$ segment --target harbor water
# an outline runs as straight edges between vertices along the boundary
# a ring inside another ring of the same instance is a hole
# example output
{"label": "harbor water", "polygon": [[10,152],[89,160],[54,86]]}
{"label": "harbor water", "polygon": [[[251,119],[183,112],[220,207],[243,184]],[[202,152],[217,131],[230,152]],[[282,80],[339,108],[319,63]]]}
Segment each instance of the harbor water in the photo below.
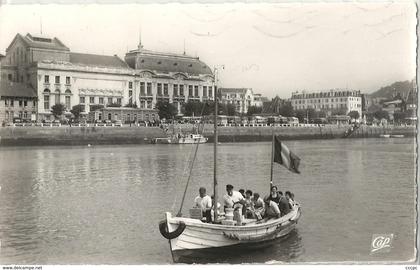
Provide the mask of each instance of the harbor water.
{"label": "harbor water", "polygon": [[[178,212],[185,186],[195,146],[191,145],[131,145],[94,146],[8,147],[0,148],[0,264],[172,264],[168,241],[159,234],[158,222],[164,218],[165,211]],[[287,238],[275,242],[270,248],[243,253],[239,252],[233,256],[201,258],[198,262],[247,263],[366,262],[408,261],[415,258],[415,198],[416,151],[414,138],[370,138],[368,139],[289,141],[285,144],[301,158],[300,174],[293,174],[276,163],[274,167],[274,183],[283,191],[290,190],[301,204],[303,211],[297,227]],[[263,196],[269,192],[271,142],[254,143],[221,143],[218,148],[218,191],[222,196],[226,184],[231,184],[237,189],[249,189]],[[213,171],[213,144],[200,145],[182,212],[186,215],[200,186],[204,186],[212,195]],[[382,252],[372,252],[372,238],[378,235],[393,235],[390,248]]]}

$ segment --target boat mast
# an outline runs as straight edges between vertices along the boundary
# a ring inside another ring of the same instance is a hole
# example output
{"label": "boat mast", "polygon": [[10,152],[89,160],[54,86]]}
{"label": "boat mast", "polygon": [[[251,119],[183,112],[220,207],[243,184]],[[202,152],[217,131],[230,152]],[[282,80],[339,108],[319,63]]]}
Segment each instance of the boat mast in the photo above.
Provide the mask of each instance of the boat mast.
{"label": "boat mast", "polygon": [[272,133],[272,141],[271,158],[271,164],[270,181],[270,189],[269,193],[270,195],[271,191],[273,184],[273,170],[274,154],[274,138],[275,140],[274,132],[274,128],[273,126]]}
{"label": "boat mast", "polygon": [[218,196],[217,189],[217,146],[218,142],[217,123],[218,106],[217,91],[218,93],[217,84],[217,68],[214,68],[214,78],[213,82],[214,98],[214,199],[213,203],[214,211],[214,219],[213,219],[216,224],[218,216],[217,209]]}

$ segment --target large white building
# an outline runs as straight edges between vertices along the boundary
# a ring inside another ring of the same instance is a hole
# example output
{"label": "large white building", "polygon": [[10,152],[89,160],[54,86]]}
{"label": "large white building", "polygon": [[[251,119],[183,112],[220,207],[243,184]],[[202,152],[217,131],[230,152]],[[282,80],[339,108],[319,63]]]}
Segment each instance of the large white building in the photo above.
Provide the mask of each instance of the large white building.
{"label": "large white building", "polygon": [[82,105],[85,109],[85,114],[89,112],[92,105],[116,105],[138,107],[143,110],[152,112],[155,105],[159,100],[168,101],[177,105],[179,113],[182,104],[190,100],[197,101],[204,101],[208,99],[213,99],[214,89],[214,78],[211,69],[196,57],[175,54],[155,52],[143,49],[140,43],[138,48],[127,53],[124,60],[115,55],[111,56],[92,54],[74,53],[57,38],[50,38],[35,36],[29,34],[25,36],[17,34],[7,49],[2,63],[1,78],[9,81],[24,83],[33,88],[38,97],[37,110],[37,120],[52,119],[51,107],[55,104],[61,103],[65,105],[67,116],[74,105]]}
{"label": "large white building", "polygon": [[328,115],[343,114],[347,114],[351,111],[358,111],[361,118],[362,114],[362,96],[359,90],[352,90],[330,89],[332,90],[317,92],[308,92],[304,91],[300,93],[296,92],[292,93],[291,102],[292,106],[294,110],[299,110],[314,109],[317,111],[326,111]]}

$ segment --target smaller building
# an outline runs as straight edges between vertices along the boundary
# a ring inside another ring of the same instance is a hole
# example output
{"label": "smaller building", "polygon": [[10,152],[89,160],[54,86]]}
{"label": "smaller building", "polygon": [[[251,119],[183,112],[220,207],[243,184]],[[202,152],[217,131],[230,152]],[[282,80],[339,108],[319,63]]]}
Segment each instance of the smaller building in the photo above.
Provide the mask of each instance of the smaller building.
{"label": "smaller building", "polygon": [[251,88],[220,88],[221,102],[224,104],[233,104],[235,107],[236,113],[242,114],[246,114],[248,112],[248,108],[254,104],[254,96],[253,92]]}
{"label": "smaller building", "polygon": [[159,120],[158,110],[152,109],[135,108],[127,107],[106,107],[104,108],[89,112],[88,117],[88,121],[92,122],[99,121],[104,121],[108,120],[113,122],[118,121],[122,121],[122,123],[154,122]]}
{"label": "smaller building", "polygon": [[14,118],[18,118],[24,121],[35,121],[37,112],[37,97],[35,89],[32,88],[26,84],[22,83],[11,82],[3,79],[0,83],[0,123],[13,122]]}

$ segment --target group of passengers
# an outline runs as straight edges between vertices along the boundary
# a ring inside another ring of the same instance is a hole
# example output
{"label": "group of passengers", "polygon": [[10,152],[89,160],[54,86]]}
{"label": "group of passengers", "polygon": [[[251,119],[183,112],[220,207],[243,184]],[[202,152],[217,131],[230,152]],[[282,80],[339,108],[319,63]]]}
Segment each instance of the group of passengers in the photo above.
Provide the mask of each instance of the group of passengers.
{"label": "group of passengers", "polygon": [[[279,218],[289,213],[295,204],[294,199],[294,195],[290,191],[286,191],[285,194],[278,190],[276,186],[272,185],[270,195],[265,196],[263,200],[258,193],[254,193],[250,190],[243,190],[235,191],[233,185],[229,184],[226,187],[226,193],[223,197],[224,207],[224,211],[227,208],[232,208],[236,211],[240,211],[243,216],[245,217],[259,220],[263,218]],[[203,187],[199,187],[199,196],[196,197],[194,203],[194,207],[201,208],[206,222],[211,222],[214,211],[213,203],[214,199],[214,196],[210,196],[206,194],[206,189]],[[220,207],[220,203],[217,203],[218,211]]]}

